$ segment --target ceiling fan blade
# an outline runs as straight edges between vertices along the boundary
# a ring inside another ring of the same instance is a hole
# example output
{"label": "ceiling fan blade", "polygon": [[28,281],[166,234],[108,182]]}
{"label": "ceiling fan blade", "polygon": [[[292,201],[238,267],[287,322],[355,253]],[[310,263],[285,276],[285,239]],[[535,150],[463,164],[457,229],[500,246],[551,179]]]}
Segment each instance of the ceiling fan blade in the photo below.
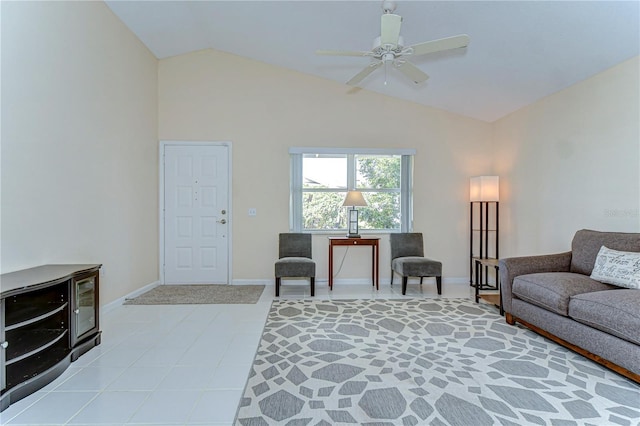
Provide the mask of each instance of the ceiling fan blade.
{"label": "ceiling fan blade", "polygon": [[462,35],[454,36],[417,44],[409,47],[413,50],[413,56],[422,55],[447,50],[466,47],[470,40],[469,36],[463,33]]}
{"label": "ceiling fan blade", "polygon": [[324,50],[317,50],[315,53],[318,55],[344,56],[355,56],[359,57],[366,56],[371,56],[373,52],[367,51],[346,51]]}
{"label": "ceiling fan blade", "polygon": [[407,61],[401,61],[403,62],[398,62],[394,64],[395,67],[409,78],[416,84],[422,83],[427,80],[429,76],[413,64]]}
{"label": "ceiling fan blade", "polygon": [[377,62],[373,62],[352,78],[345,84],[355,86],[359,83],[366,77],[382,65],[383,64],[382,60]]}
{"label": "ceiling fan blade", "polygon": [[386,45],[390,45],[397,46],[400,34],[402,18],[401,16],[393,14],[383,14],[381,18],[381,37],[380,41],[382,46]]}

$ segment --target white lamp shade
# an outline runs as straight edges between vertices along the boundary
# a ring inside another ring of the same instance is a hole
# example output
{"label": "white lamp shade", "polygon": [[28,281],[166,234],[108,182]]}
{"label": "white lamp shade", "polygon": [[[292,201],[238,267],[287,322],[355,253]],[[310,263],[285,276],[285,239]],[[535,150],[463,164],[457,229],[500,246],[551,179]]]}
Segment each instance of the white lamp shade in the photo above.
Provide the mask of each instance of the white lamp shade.
{"label": "white lamp shade", "polygon": [[488,202],[495,202],[499,201],[499,176],[478,176],[470,178],[470,201],[473,202],[481,201]]}
{"label": "white lamp shade", "polygon": [[361,192],[359,191],[348,191],[348,192],[343,203],[343,206],[367,206],[367,204]]}

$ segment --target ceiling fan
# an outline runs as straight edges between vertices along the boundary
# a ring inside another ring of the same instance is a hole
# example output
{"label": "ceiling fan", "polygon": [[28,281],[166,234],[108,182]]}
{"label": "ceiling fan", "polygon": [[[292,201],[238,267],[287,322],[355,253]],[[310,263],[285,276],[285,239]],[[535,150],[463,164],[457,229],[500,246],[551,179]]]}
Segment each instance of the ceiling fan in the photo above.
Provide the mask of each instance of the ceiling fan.
{"label": "ceiling fan", "polygon": [[396,2],[387,0],[382,3],[383,14],[381,18],[381,29],[380,36],[375,38],[372,51],[351,51],[317,50],[316,54],[320,55],[369,57],[373,58],[371,63],[347,82],[348,85],[355,86],[374,71],[384,65],[386,70],[390,64],[410,79],[417,85],[427,80],[429,76],[405,58],[412,56],[419,56],[442,51],[467,47],[470,40],[469,36],[464,34],[416,44],[409,46],[404,46],[404,41],[400,33],[402,17],[393,13],[396,8]]}

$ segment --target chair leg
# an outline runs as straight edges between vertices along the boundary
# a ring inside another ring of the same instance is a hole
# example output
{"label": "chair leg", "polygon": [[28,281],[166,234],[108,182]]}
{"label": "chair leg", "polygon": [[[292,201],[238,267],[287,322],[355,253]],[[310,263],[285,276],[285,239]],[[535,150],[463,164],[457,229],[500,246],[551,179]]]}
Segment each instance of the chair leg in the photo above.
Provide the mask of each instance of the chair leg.
{"label": "chair leg", "polygon": [[405,295],[406,293],[408,278],[407,276],[403,276],[402,287],[402,295]]}
{"label": "chair leg", "polygon": [[275,296],[278,297],[279,297],[280,283],[280,277],[276,277],[275,282]]}
{"label": "chair leg", "polygon": [[424,284],[423,283],[423,278],[425,277],[420,277],[420,285]]}
{"label": "chair leg", "polygon": [[391,281],[390,285],[392,286],[393,284],[394,276],[394,272],[392,268],[391,270]]}
{"label": "chair leg", "polygon": [[315,295],[315,277],[310,277],[310,289],[311,297],[314,297]]}
{"label": "chair leg", "polygon": [[438,295],[441,295],[442,293],[442,280],[441,276],[437,276],[436,278],[436,282]]}

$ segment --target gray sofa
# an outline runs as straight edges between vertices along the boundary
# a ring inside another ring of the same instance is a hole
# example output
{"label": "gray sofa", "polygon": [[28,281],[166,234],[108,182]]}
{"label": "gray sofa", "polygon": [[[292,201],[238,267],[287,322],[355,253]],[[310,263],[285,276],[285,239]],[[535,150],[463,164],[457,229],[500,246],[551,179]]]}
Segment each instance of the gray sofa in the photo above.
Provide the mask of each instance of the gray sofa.
{"label": "gray sofa", "polygon": [[512,325],[517,322],[635,381],[640,383],[640,290],[625,288],[603,283],[590,278],[598,252],[603,245],[610,249],[629,252],[640,252],[640,233],[628,233],[600,232],[589,230],[580,230],[574,236],[570,252],[548,255],[507,258],[500,260],[499,268],[502,290],[502,300],[507,322]]}

